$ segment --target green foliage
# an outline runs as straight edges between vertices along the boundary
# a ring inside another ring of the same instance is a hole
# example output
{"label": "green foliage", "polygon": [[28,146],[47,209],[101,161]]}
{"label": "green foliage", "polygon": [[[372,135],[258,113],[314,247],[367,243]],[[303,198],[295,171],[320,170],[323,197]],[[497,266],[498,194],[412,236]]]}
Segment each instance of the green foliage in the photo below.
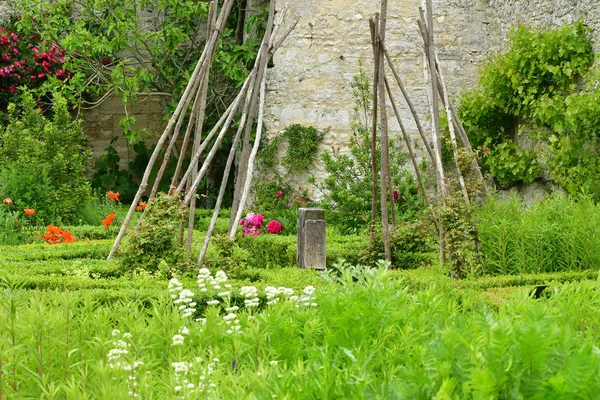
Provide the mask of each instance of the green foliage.
{"label": "green foliage", "polygon": [[[22,276],[0,274],[0,326],[2,334],[3,396],[8,398],[41,397],[106,398],[130,398],[132,375],[136,377],[136,392],[140,398],[180,399],[173,363],[187,362],[190,367],[185,379],[214,383],[189,398],[269,398],[285,392],[290,398],[405,398],[409,399],[552,398],[594,398],[600,389],[600,362],[596,349],[600,318],[598,281],[554,285],[548,298],[532,300],[527,289],[516,290],[496,312],[478,302],[477,297],[426,283],[419,289],[406,288],[407,279],[383,269],[366,269],[343,264],[341,278],[317,288],[314,308],[297,307],[287,300],[268,306],[260,293],[260,310],[241,308],[236,312],[241,329],[238,335],[230,335],[220,306],[207,306],[208,299],[221,298],[215,291],[194,296],[205,322],[183,319],[159,280],[130,278],[131,287],[67,291],[25,290]],[[124,362],[142,361],[133,370],[109,368],[108,355],[120,338],[130,344]],[[317,279],[313,271],[281,270],[278,275],[260,276],[276,285]],[[239,291],[232,289],[230,305],[245,305]],[[187,331],[183,345],[173,345],[173,338],[185,327]],[[184,287],[194,291],[193,281],[184,281]],[[81,278],[82,285],[95,279]]]}
{"label": "green foliage", "polygon": [[163,194],[159,194],[147,207],[147,214],[139,228],[129,234],[119,251],[121,265],[124,271],[144,270],[150,272],[157,272],[162,262],[181,270],[189,266],[189,262],[180,241],[180,229],[184,219],[184,214],[180,207],[180,202],[178,198]]}
{"label": "green foliage", "polygon": [[[430,227],[428,222],[411,222],[403,221],[390,231],[390,241],[392,256],[392,267],[400,269],[413,269],[429,265],[436,259],[436,247],[435,236]],[[375,234],[375,240],[368,240],[361,248],[360,263],[369,266],[374,266],[378,260],[384,260],[385,256],[383,238],[383,233],[380,231]]]}
{"label": "green foliage", "polygon": [[[85,176],[86,166],[90,153],[86,147],[85,137],[81,127],[81,121],[73,121],[67,109],[66,100],[59,95],[55,95],[53,102],[53,114],[51,118],[41,115],[36,102],[29,92],[22,96],[22,113],[18,113],[14,104],[9,107],[10,116],[8,125],[4,128],[0,128],[0,198],[11,198],[14,203],[11,208],[18,211],[18,217],[34,225],[48,223],[76,223],[81,216],[82,209],[90,199],[90,186]],[[34,216],[21,216],[24,208],[34,208],[36,213]]]}
{"label": "green foliage", "polygon": [[[92,187],[104,193],[111,191],[120,193],[122,202],[131,202],[135,196],[139,187],[137,182],[141,181],[155,146],[147,147],[144,142],[138,142],[131,145],[128,142],[128,154],[135,153],[128,161],[128,169],[121,169],[120,164],[121,158],[118,152],[113,145],[118,139],[116,135],[111,141],[109,147],[105,148],[106,153],[101,156],[95,164],[93,168],[94,172],[92,180]],[[169,186],[176,167],[176,163],[170,162],[165,170],[162,181],[158,188],[159,191],[168,192]],[[162,162],[157,162],[153,167],[149,177],[150,182],[154,181]],[[185,169],[189,163],[188,159],[185,159],[183,166]],[[164,158],[164,151],[162,155]]]}
{"label": "green foliage", "polygon": [[[273,173],[273,176],[267,179],[263,178],[256,180],[252,187],[253,207],[256,210],[274,211],[275,210],[288,210],[291,204],[294,202],[296,193],[291,186],[290,182],[282,176]],[[281,191],[281,196],[276,195]]]}
{"label": "green foliage", "polygon": [[[324,168],[328,175],[322,182],[317,182],[314,176],[309,177],[309,182],[313,183],[322,194],[322,206],[333,211],[334,222],[344,232],[351,233],[366,227],[370,220],[373,182],[372,178],[371,141],[370,120],[372,116],[370,105],[371,88],[369,79],[360,64],[361,70],[359,74],[354,77],[351,87],[355,102],[355,114],[356,120],[352,126],[353,134],[350,139],[349,148],[349,154],[335,149],[323,152],[321,156],[324,163]],[[403,167],[408,160],[407,156],[399,151],[392,151],[390,161],[391,174],[394,190],[398,192],[399,198],[396,203],[399,219],[404,220],[414,219],[418,211],[424,208],[423,202],[418,193],[417,184],[413,175]],[[378,146],[375,153],[379,164],[381,152]],[[395,149],[394,141],[390,141],[390,148]],[[426,165],[422,164],[422,169],[426,169]]]}
{"label": "green foliage", "polygon": [[294,124],[287,127],[281,135],[288,141],[288,147],[281,163],[287,168],[290,173],[299,173],[305,171],[316,160],[318,148],[323,139],[325,133],[318,131],[315,127],[309,126],[305,126],[298,124]]}
{"label": "green foliage", "polygon": [[[507,187],[522,183],[529,183],[547,173],[551,179],[571,194],[583,192],[590,193],[598,200],[599,196],[595,178],[600,171],[600,167],[597,161],[600,150],[596,133],[600,127],[598,95],[600,90],[594,86],[596,71],[589,71],[595,58],[589,38],[591,31],[581,20],[575,24],[553,29],[535,31],[521,26],[512,33],[506,51],[492,58],[481,74],[478,88],[462,97],[459,112],[471,141],[483,151],[483,165],[502,187]],[[533,143],[529,147],[517,142],[524,141]]]}
{"label": "green foliage", "polygon": [[[75,106],[95,107],[105,99],[104,95],[113,93],[122,99],[125,115],[120,122],[125,137],[133,142],[146,137],[147,131],[133,129],[137,119],[129,112],[131,105],[151,92],[162,97],[166,110],[173,110],[186,85],[204,46],[209,2],[192,0],[157,0],[120,2],[112,0],[54,1],[16,0],[15,10],[27,10],[19,25],[20,33],[29,35],[38,34],[45,40],[56,43],[65,54],[65,68],[73,74],[63,81],[53,77],[44,82],[41,91],[59,91]],[[243,29],[250,28],[261,34],[260,20],[264,19],[264,12],[245,26],[245,21],[238,22],[245,14],[241,2],[236,2],[227,25],[221,35],[221,40],[216,51],[210,88],[208,115],[224,111],[223,104],[229,104],[229,99],[245,79],[254,60],[259,42],[256,38],[243,42]]]}
{"label": "green foliage", "polygon": [[569,198],[562,196],[553,196],[537,204],[527,207],[516,197],[503,201],[488,201],[476,215],[482,255],[481,262],[481,273],[494,275],[499,274],[512,274],[571,271],[597,270],[600,263],[600,209],[589,197]]}
{"label": "green foliage", "polygon": [[[252,187],[253,204],[255,209],[263,212],[277,210],[285,210],[294,205],[303,205],[309,199],[306,193],[298,193],[293,189],[292,185],[296,176],[307,171],[316,159],[318,148],[325,134],[314,127],[295,124],[287,127],[284,132],[270,139],[265,139],[261,145],[258,167],[261,177]],[[288,145],[285,155],[281,159],[279,153],[280,147],[285,141]]]}

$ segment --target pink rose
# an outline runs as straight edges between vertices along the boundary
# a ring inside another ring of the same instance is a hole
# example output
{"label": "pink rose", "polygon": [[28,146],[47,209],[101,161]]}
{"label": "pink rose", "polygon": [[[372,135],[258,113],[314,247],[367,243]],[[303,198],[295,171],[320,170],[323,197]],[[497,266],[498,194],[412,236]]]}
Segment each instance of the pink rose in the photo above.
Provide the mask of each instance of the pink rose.
{"label": "pink rose", "polygon": [[281,190],[277,192],[276,197],[278,199],[283,196],[283,192]]}

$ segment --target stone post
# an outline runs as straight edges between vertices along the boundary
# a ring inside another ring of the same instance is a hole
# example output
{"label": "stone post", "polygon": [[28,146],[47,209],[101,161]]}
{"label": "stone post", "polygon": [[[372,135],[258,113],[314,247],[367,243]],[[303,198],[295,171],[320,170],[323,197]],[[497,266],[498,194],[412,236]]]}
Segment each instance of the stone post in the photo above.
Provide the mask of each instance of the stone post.
{"label": "stone post", "polygon": [[326,269],[326,230],[325,213],[323,209],[315,208],[300,208],[299,213],[297,229],[297,260],[299,268],[307,268],[321,270]]}

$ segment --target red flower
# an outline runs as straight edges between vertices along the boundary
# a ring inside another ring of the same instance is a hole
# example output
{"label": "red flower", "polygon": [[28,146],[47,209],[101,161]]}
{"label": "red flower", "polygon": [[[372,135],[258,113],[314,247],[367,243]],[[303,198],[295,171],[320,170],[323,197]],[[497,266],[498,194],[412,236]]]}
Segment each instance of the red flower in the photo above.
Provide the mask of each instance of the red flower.
{"label": "red flower", "polygon": [[398,200],[399,199],[399,195],[398,191],[395,191],[394,190],[393,195],[394,200]]}
{"label": "red flower", "polygon": [[112,200],[119,202],[119,192],[113,193],[115,192],[110,191],[107,193],[107,197]]}
{"label": "red flower", "polygon": [[35,215],[35,213],[36,213],[34,209],[25,209],[24,212],[26,215]]}
{"label": "red flower", "polygon": [[145,209],[147,207],[147,203],[146,203],[142,201],[141,200],[138,204],[137,208],[136,206],[136,211],[140,211]]}
{"label": "red flower", "polygon": [[11,198],[7,198],[3,200],[3,204],[8,205],[9,205],[9,206],[13,204],[13,202]]}
{"label": "red flower", "polygon": [[276,193],[276,198],[278,199],[283,196],[283,192],[281,190]]}
{"label": "red flower", "polygon": [[279,222],[276,220],[271,220],[267,226],[267,229],[270,234],[278,234],[282,232],[283,231],[283,227],[280,222]]}

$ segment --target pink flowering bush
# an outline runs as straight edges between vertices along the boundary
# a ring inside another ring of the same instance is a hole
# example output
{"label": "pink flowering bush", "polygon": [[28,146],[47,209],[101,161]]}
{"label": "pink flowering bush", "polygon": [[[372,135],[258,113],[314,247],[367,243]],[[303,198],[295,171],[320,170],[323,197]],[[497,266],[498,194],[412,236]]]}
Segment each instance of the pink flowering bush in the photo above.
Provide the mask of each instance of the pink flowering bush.
{"label": "pink flowering bush", "polygon": [[244,236],[248,235],[257,236],[261,234],[260,230],[263,225],[264,215],[260,214],[249,213],[245,218],[240,221],[240,225],[244,226],[244,232],[241,234]]}
{"label": "pink flowering bush", "polygon": [[[44,82],[50,79],[65,80],[72,74],[64,68],[65,58],[65,51],[58,48],[56,44],[43,41],[37,33],[28,35],[21,34],[11,27],[16,21],[14,17],[11,25],[0,28],[0,109],[5,110],[14,97],[19,92],[19,88],[24,86],[31,90],[41,88]],[[42,97],[46,93],[37,93]],[[42,101],[41,97],[38,102]]]}
{"label": "pink flowering bush", "polygon": [[[244,219],[240,220],[239,224],[243,227],[244,231],[241,236],[259,236],[264,225],[265,218],[262,214],[248,213]],[[273,234],[280,234],[283,230],[283,226],[277,220],[271,220],[267,225],[267,229],[268,233]]]}

